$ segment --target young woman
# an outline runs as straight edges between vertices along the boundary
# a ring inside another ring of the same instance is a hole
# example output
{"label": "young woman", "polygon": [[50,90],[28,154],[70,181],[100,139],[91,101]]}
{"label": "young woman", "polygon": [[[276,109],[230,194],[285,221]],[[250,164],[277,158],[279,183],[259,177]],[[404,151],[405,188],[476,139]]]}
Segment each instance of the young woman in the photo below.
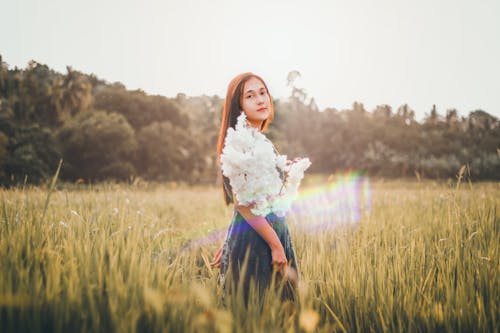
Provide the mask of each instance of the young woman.
{"label": "young woman", "polygon": [[261,133],[268,127],[274,116],[272,98],[264,81],[258,76],[252,73],[244,73],[235,77],[228,86],[223,112],[217,150],[222,172],[223,191],[226,205],[233,203],[235,210],[224,244],[215,255],[211,266],[220,268],[225,291],[231,291],[234,286],[242,286],[245,300],[248,300],[251,284],[260,295],[272,284],[283,287],[281,297],[285,300],[294,300],[296,283],[298,279],[297,264],[288,228],[285,222],[286,213],[296,192],[304,171],[310,164],[308,158],[289,161],[275,149],[273,144]]}

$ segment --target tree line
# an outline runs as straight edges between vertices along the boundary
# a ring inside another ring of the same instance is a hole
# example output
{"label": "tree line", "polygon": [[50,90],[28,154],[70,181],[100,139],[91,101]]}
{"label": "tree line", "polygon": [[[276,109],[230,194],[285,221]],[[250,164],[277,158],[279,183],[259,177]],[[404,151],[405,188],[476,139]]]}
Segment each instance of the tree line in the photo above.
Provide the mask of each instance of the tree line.
{"label": "tree line", "polygon": [[[37,183],[50,177],[54,172],[60,158],[64,161],[60,176],[63,180],[73,182],[92,182],[106,180],[132,181],[138,179],[157,181],[181,181],[191,183],[214,183],[218,180],[215,150],[220,122],[223,99],[218,96],[204,96],[189,97],[181,93],[173,98],[147,94],[141,90],[129,90],[121,83],[109,83],[92,74],[86,74],[68,67],[65,74],[54,71],[46,65],[31,60],[24,69],[9,68],[0,55],[0,184],[7,186],[24,182]],[[351,109],[340,110],[329,108],[320,111],[302,89],[294,87],[293,78],[288,77],[292,95],[286,100],[274,100],[275,118],[267,133],[281,152],[290,156],[307,156],[312,160],[311,172],[330,173],[357,170],[373,176],[397,177],[440,178],[454,177],[463,165],[473,180],[500,179],[500,121],[484,110],[473,110],[466,116],[459,116],[457,110],[449,109],[442,116],[434,106],[423,121],[416,121],[414,112],[409,105],[403,105],[394,110],[388,105],[380,105],[368,112],[361,103],[354,102]]]}

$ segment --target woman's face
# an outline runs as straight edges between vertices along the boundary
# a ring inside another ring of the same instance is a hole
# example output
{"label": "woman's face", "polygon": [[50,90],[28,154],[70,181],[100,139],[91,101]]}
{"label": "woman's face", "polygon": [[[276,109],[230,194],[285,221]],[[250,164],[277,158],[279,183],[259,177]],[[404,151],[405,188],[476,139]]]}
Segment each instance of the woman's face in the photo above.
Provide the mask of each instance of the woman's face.
{"label": "woman's face", "polygon": [[257,128],[260,130],[262,123],[270,116],[270,97],[263,83],[258,79],[252,76],[244,85],[243,93],[241,102],[241,106],[246,115],[248,121],[252,126]]}

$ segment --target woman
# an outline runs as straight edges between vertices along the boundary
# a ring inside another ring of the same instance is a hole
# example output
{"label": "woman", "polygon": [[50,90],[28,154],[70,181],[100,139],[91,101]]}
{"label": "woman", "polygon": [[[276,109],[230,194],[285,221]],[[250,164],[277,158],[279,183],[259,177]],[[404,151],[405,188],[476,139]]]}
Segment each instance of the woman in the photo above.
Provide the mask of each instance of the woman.
{"label": "woman", "polygon": [[224,198],[227,206],[233,202],[235,210],[224,244],[216,254],[211,265],[220,268],[225,291],[229,291],[235,286],[242,285],[244,298],[248,301],[250,287],[253,283],[260,296],[272,284],[283,287],[281,296],[283,300],[295,300],[294,291],[298,277],[297,264],[285,217],[304,171],[310,164],[308,159],[288,161],[284,155],[280,155],[271,143],[262,133],[268,127],[274,116],[272,98],[264,81],[258,76],[252,73],[244,73],[235,77],[229,84],[224,106],[217,150],[222,172]]}

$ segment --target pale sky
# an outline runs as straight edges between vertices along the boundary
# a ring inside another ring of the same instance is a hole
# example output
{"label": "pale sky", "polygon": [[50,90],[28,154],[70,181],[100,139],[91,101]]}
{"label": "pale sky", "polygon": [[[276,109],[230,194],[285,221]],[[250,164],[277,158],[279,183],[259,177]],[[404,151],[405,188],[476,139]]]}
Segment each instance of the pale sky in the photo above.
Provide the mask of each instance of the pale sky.
{"label": "pale sky", "polygon": [[178,0],[81,0],[3,0],[0,9],[0,53],[9,65],[24,68],[31,58],[65,74],[66,64],[86,73],[93,73],[109,82],[120,81],[130,89],[141,89],[149,93],[172,97],[181,92],[191,96],[204,94],[224,96],[228,81],[240,72],[251,71],[263,77],[275,98],[283,98],[290,94],[285,82],[289,71],[297,70],[303,75],[297,84],[314,97],[319,107],[348,108],[355,101],[363,102],[370,112],[377,104],[390,104],[394,109],[407,102],[421,120],[434,103],[442,115],[449,108],[457,108],[461,116],[480,108],[500,118],[500,0],[310,0],[306,1],[284,0]]}

